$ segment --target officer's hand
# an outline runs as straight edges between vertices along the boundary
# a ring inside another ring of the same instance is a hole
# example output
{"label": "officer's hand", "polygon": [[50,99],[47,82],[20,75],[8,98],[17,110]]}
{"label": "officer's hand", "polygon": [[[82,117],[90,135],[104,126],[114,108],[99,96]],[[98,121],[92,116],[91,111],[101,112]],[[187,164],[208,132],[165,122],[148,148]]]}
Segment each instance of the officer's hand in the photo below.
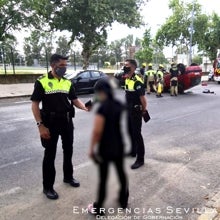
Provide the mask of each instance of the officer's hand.
{"label": "officer's hand", "polygon": [[40,137],[44,139],[50,139],[51,136],[50,135],[49,129],[43,125],[42,125],[40,126],[39,127]]}

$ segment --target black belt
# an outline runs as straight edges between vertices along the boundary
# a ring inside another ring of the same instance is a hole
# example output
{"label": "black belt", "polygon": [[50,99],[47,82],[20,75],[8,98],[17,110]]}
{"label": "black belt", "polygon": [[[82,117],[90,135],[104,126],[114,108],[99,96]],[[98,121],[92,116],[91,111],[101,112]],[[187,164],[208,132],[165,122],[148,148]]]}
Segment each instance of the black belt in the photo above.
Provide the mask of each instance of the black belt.
{"label": "black belt", "polygon": [[66,112],[62,113],[58,112],[50,112],[47,114],[46,112],[46,115],[54,117],[69,117],[70,116],[70,112]]}
{"label": "black belt", "polygon": [[128,108],[130,110],[137,110],[142,111],[142,107],[143,109],[142,105],[140,105],[136,104],[138,105],[129,105]]}
{"label": "black belt", "polygon": [[41,111],[42,116],[50,118],[65,118],[69,119],[74,117],[71,112],[45,112]]}

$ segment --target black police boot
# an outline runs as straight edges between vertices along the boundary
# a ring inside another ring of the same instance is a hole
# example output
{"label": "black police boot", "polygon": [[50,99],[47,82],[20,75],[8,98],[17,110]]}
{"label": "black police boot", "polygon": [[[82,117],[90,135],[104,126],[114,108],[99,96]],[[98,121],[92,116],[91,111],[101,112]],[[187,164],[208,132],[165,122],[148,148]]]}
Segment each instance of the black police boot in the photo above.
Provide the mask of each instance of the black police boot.
{"label": "black police boot", "polygon": [[58,199],[59,196],[58,195],[56,191],[52,188],[53,189],[43,189],[43,193],[47,196],[48,199],[54,200]]}
{"label": "black police boot", "polygon": [[144,160],[136,160],[135,162],[131,167],[131,169],[137,169],[142,166],[144,165]]}
{"label": "black police boot", "polygon": [[80,186],[80,182],[73,178],[69,180],[68,179],[64,179],[63,182],[66,183],[70,184],[72,187],[79,187]]}

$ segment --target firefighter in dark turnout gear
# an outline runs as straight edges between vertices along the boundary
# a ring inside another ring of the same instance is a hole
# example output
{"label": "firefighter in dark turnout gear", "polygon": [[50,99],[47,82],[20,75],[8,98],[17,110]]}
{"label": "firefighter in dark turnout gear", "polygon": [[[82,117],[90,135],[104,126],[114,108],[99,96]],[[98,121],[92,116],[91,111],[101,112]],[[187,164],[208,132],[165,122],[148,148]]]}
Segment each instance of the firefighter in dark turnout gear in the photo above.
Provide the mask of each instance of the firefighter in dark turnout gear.
{"label": "firefighter in dark turnout gear", "polygon": [[179,73],[180,73],[176,64],[174,63],[172,63],[170,71],[171,76],[170,79],[170,95],[173,96],[175,95],[176,97],[178,94],[178,77]]}
{"label": "firefighter in dark turnout gear", "polygon": [[145,95],[145,87],[143,81],[139,76],[135,74],[135,69],[137,68],[137,64],[135,60],[129,59],[125,61],[124,71],[126,75],[127,73],[127,78],[125,82],[125,86],[126,98],[128,109],[128,121],[129,131],[131,138],[132,149],[130,153],[132,157],[133,156],[136,156],[136,160],[135,162],[131,167],[132,169],[136,169],[143,165],[144,165],[145,148],[143,138],[141,133],[142,121],[142,115],[145,111],[146,113],[147,103]]}
{"label": "firefighter in dark turnout gear", "polygon": [[[73,124],[72,119],[74,116],[74,105],[78,108],[86,111],[88,110],[82,102],[76,97],[75,91],[71,82],[63,77],[66,71],[67,61],[68,57],[64,57],[55,53],[50,59],[51,71],[38,79],[35,84],[35,88],[31,97],[33,114],[37,123],[42,144],[45,149],[43,163],[43,193],[50,199],[57,199],[58,195],[53,187],[55,180],[55,176],[56,172],[54,162],[55,164],[55,159],[58,139],[61,135],[63,151],[63,167],[64,177],[63,181],[74,187],[79,187],[80,183],[73,178],[73,167],[72,163],[73,145]],[[40,102],[42,102],[42,108],[40,111]]]}

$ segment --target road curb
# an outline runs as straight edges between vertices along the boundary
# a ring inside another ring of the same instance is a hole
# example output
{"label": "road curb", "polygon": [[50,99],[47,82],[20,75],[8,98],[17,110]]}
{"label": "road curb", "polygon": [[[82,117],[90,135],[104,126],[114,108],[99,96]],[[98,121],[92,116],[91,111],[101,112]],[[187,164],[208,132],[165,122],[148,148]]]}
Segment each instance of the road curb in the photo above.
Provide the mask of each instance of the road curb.
{"label": "road curb", "polygon": [[22,95],[8,96],[0,97],[0,100],[7,99],[20,98],[24,98],[32,96],[30,95],[32,94],[28,95]]}

